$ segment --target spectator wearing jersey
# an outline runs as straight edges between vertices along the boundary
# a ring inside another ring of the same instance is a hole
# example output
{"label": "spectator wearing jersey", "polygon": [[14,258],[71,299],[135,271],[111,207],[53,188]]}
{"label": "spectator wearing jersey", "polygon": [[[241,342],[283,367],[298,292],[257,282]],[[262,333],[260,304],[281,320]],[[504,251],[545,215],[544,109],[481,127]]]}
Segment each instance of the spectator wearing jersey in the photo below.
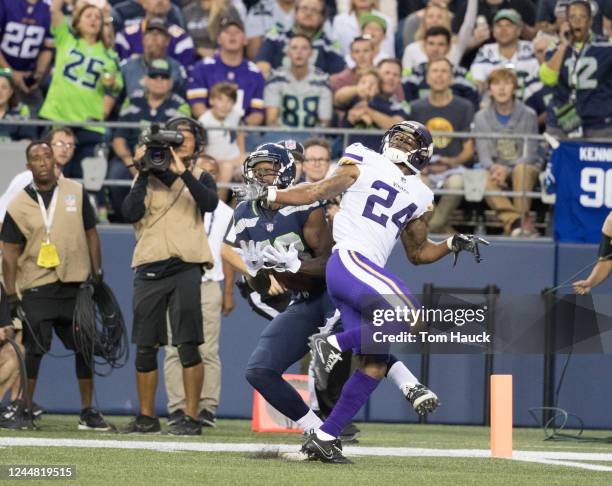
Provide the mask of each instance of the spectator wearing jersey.
{"label": "spectator wearing jersey", "polygon": [[166,23],[161,19],[152,19],[148,23],[143,38],[143,54],[131,58],[121,63],[121,70],[124,81],[126,97],[132,97],[135,91],[144,89],[143,82],[149,67],[154,60],[162,59],[168,62],[170,66],[173,83],[173,91],[183,97],[185,96],[187,80],[187,70],[177,60],[167,56],[167,51],[170,40]]}
{"label": "spectator wearing jersey", "polygon": [[395,57],[394,42],[394,34],[391,18],[377,10],[378,0],[350,0],[350,7],[348,13],[341,13],[335,16],[332,24],[333,40],[338,43],[341,54],[347,59],[351,57],[351,46],[353,39],[363,34],[363,16],[372,15],[382,20],[384,27],[383,38],[381,39],[379,48],[381,52],[389,53],[389,57]]}
{"label": "spectator wearing jersey", "polygon": [[304,141],[304,153],[303,172],[305,176],[305,182],[317,182],[325,178],[329,172],[331,164],[331,147],[328,141],[323,138],[312,138]]}
{"label": "spectator wearing jersey", "polygon": [[[190,116],[190,110],[185,100],[178,95],[172,93],[172,85],[171,68],[167,60],[158,59],[151,62],[143,81],[144,89],[136,90],[130,98],[126,99],[121,109],[118,121],[127,123],[156,122],[162,124],[175,116]],[[137,175],[133,157],[140,133],[140,129],[120,128],[113,131],[112,146],[115,156],[109,161],[107,179],[131,179]],[[127,187],[109,187],[109,197],[115,221],[123,222],[121,207],[123,200],[129,191]]]}
{"label": "spectator wearing jersey", "polygon": [[[538,77],[537,81],[530,83],[527,88],[524,97],[525,104],[534,110],[538,116],[538,122],[541,132],[544,128],[548,119],[554,120],[554,113],[552,109],[553,88],[544,85]],[[545,61],[545,57],[550,46],[556,44],[556,37],[540,31],[532,41],[532,45],[534,53],[540,67]]]}
{"label": "spectator wearing jersey", "polygon": [[590,3],[583,0],[574,0],[567,5],[567,21],[561,28],[558,44],[546,54],[546,62],[540,67],[540,78],[544,84],[553,88],[554,92],[552,103],[556,120],[547,120],[547,131],[561,137],[566,136],[607,137],[612,136],[612,85],[612,45],[608,40],[597,36],[591,32],[592,19]]}
{"label": "spectator wearing jersey", "polygon": [[286,52],[289,39],[296,34],[302,34],[310,38],[314,49],[312,63],[322,71],[330,75],[336,74],[345,69],[346,65],[336,45],[330,41],[323,31],[323,27],[325,20],[325,5],[324,0],[298,0],[296,7],[295,26],[289,31],[283,33],[274,28],[268,32],[255,60],[262,73],[266,76],[270,73],[271,69],[276,69],[287,66],[289,61],[286,56]]}
{"label": "spectator wearing jersey", "polygon": [[[55,55],[54,74],[44,103],[38,116],[50,120],[64,122],[69,121],[80,122],[105,120],[114,108],[116,98],[123,88],[123,80],[119,69],[117,56],[114,51],[106,48],[102,41],[102,11],[88,3],[74,13],[71,27],[61,11],[65,0],[53,0],[51,7],[51,31],[55,38],[56,51]],[[64,169],[64,176],[82,178],[81,159],[93,155],[95,146],[104,141],[105,128],[92,126],[73,130],[79,142],[73,159]]]}
{"label": "spectator wearing jersey", "polygon": [[240,14],[237,9],[226,0],[194,0],[183,9],[187,20],[187,31],[195,43],[196,51],[199,57],[203,58],[214,55],[218,36],[220,29],[220,23],[223,18],[230,18],[234,21],[241,21]]}
{"label": "spectator wearing jersey", "polygon": [[374,52],[371,39],[367,36],[358,36],[351,43],[351,53],[352,67],[348,67],[336,75],[331,83],[331,89],[334,92],[346,86],[354,86],[360,74],[374,67],[373,58],[374,60]]}
{"label": "spectator wearing jersey", "polygon": [[495,69],[505,67],[511,67],[517,74],[519,82],[518,98],[524,100],[528,84],[537,81],[539,68],[538,62],[533,52],[531,42],[519,40],[522,27],[522,20],[518,12],[512,9],[502,9],[494,16],[493,33],[496,42],[482,46],[479,50],[471,67],[471,75],[482,93],[486,88],[486,81],[489,74]]}
{"label": "spectator wearing jersey", "polygon": [[[362,74],[359,79],[355,96],[345,105],[339,107],[347,112],[342,125],[347,128],[372,129],[386,130],[394,124],[404,120],[404,112],[394,109],[390,102],[382,94],[382,82],[376,70],[372,70]],[[379,150],[380,136],[358,135],[350,135],[348,144],[359,142],[374,150]]]}
{"label": "spectator wearing jersey", "polygon": [[[332,96],[328,81],[328,75],[316,68],[310,65],[309,60],[313,51],[312,45],[309,37],[301,34],[295,34],[288,42],[287,56],[290,62],[289,68],[273,70],[267,82],[264,93],[264,102],[266,109],[266,125],[299,128],[310,128],[329,125],[332,117]],[[307,135],[302,133],[298,135],[296,139],[304,139]]]}
{"label": "spectator wearing jersey", "polygon": [[[199,122],[207,129],[207,137],[206,152],[217,160],[219,167],[219,181],[226,183],[239,178],[242,173],[242,163],[245,157],[245,143],[244,132],[233,130],[215,130],[210,128],[234,127],[240,125],[242,113],[242,107],[237,104],[237,89],[234,83],[222,82],[214,85],[210,93],[210,108],[199,118]],[[228,195],[227,189],[218,189],[219,197],[224,201]]]}
{"label": "spectator wearing jersey", "polygon": [[[431,2],[426,8],[421,29],[417,32],[415,41],[405,47],[401,61],[404,69],[410,69],[427,61],[425,52],[424,37],[425,32],[432,27],[442,26],[451,31],[451,15],[447,8],[436,3]],[[472,44],[471,42],[476,18],[477,0],[468,0],[467,3],[469,8],[461,18],[462,22],[458,31],[458,35],[451,38],[451,46],[447,56],[454,65],[458,65],[462,58],[464,53]]]}
{"label": "spectator wearing jersey", "polygon": [[[525,149],[523,140],[498,138],[492,139],[477,139],[476,144],[479,164],[489,171],[487,191],[510,190],[521,192],[532,190],[537,180],[540,170],[537,152],[538,142],[534,140],[529,141]],[[537,114],[516,98],[515,94],[518,88],[518,78],[512,69],[500,68],[489,73],[487,84],[492,104],[477,113],[474,118],[473,131],[478,133],[513,134],[538,134]],[[516,197],[512,203],[509,198],[501,196],[489,196],[485,198],[488,205],[497,212],[497,216],[503,224],[505,234],[515,236],[536,236],[537,232],[534,227],[533,223],[527,215],[530,207],[530,198]],[[522,216],[525,222],[521,227]]]}
{"label": "spectator wearing jersey", "polygon": [[251,59],[255,59],[267,33],[273,29],[279,32],[288,32],[293,28],[295,16],[295,0],[260,0],[250,8],[245,22],[247,41],[247,56]]}
{"label": "spectator wearing jersey", "polygon": [[39,85],[48,69],[53,57],[54,39],[50,30],[51,22],[49,7],[48,3],[43,0],[0,0],[0,68],[11,69],[13,73],[13,81],[22,101],[29,106],[32,113],[37,113],[43,101],[43,95]]}
{"label": "spectator wearing jersey", "polygon": [[[406,101],[411,102],[428,96],[430,88],[427,82],[427,70],[428,64],[434,61],[447,58],[451,45],[451,34],[449,30],[441,26],[431,28],[425,33],[424,42],[424,51],[428,61],[405,71],[405,75],[402,81],[404,94]],[[475,109],[479,108],[479,97],[478,92],[467,71],[462,67],[455,65],[453,67],[453,80],[451,85],[451,89],[454,94],[462,98],[470,100],[473,104]]]}
{"label": "spectator wearing jersey", "polygon": [[178,25],[185,30],[186,26],[185,18],[182,11],[178,6],[171,3],[170,0],[125,0],[123,1],[110,3],[117,3],[113,6],[112,13],[113,24],[115,32],[119,32],[123,30],[128,26],[138,24],[146,16],[148,12],[155,16],[167,17],[169,23]]}
{"label": "spectator wearing jersey", "polygon": [[147,24],[154,19],[158,22],[163,22],[166,24],[169,37],[168,54],[179,62],[187,69],[196,61],[196,55],[194,42],[184,29],[175,24],[168,24],[166,16],[151,13],[160,11],[156,9],[147,9],[145,17],[139,23],[126,26],[124,30],[118,32],[115,39],[117,52],[122,60],[130,59],[129,58],[143,53],[144,49],[143,44],[144,40],[143,38],[147,28]]}
{"label": "spectator wearing jersey", "polygon": [[[474,108],[471,102],[454,94],[451,88],[453,80],[453,65],[448,59],[442,58],[429,63],[427,73],[427,81],[430,91],[426,98],[414,101],[411,105],[411,119],[423,123],[431,132],[469,132],[474,116]],[[456,190],[463,189],[463,174],[466,164],[472,160],[474,153],[474,142],[470,139],[461,139],[434,135],[434,155],[430,164],[422,172],[423,179],[429,187]],[[462,201],[462,195],[443,195],[440,200],[429,223],[430,231],[437,233],[454,233],[454,229],[448,225],[449,218]]]}
{"label": "spectator wearing jersey", "polygon": [[[23,104],[19,100],[19,95],[10,69],[0,69],[0,119],[7,121],[22,121],[30,118],[30,111],[28,106]],[[36,138],[36,129],[34,126],[18,125],[0,125],[0,140],[17,141],[30,142]]]}
{"label": "spectator wearing jersey", "polygon": [[228,82],[236,84],[238,88],[238,105],[242,107],[241,120],[248,125],[261,125],[264,120],[264,107],[263,96],[265,79],[255,64],[244,57],[244,48],[246,41],[243,23],[228,18],[221,21],[221,29],[218,39],[219,49],[218,53],[195,64],[190,74],[187,95],[194,117],[199,119],[210,105],[208,98],[210,89],[219,82]]}

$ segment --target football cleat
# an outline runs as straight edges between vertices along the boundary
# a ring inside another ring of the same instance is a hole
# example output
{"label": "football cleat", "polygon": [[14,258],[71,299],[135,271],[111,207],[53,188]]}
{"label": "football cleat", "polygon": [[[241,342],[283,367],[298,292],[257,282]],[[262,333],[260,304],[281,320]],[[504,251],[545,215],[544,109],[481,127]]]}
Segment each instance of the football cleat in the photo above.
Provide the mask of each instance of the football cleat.
{"label": "football cleat", "polygon": [[422,384],[417,384],[409,388],[407,387],[403,390],[406,398],[412,405],[415,411],[420,415],[424,415],[433,412],[440,404],[437,395]]}
{"label": "football cleat", "polygon": [[311,350],[311,355],[313,364],[313,368],[315,376],[315,385],[318,390],[327,390],[328,382],[329,375],[335,365],[340,361],[342,361],[341,352],[338,350],[327,341],[327,337],[332,334],[327,333],[313,334],[309,339],[309,346]]}
{"label": "football cleat", "polygon": [[342,452],[342,446],[340,440],[336,439],[328,441],[324,441],[318,438],[315,433],[311,433],[306,440],[301,449],[301,453],[307,455],[309,460],[314,461],[318,460],[325,463],[342,464],[353,464],[353,462],[345,457]]}

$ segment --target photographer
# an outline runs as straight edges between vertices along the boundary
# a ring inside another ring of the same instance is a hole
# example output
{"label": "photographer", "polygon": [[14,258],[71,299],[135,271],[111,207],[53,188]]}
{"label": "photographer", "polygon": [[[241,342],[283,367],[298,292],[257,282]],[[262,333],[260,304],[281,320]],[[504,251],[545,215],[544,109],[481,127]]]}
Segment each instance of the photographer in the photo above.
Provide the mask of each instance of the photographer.
{"label": "photographer", "polygon": [[561,26],[559,44],[546,55],[546,61],[540,68],[540,78],[544,85],[552,87],[554,91],[552,104],[554,116],[547,119],[547,132],[559,137],[612,137],[612,76],[612,45],[608,40],[593,34],[591,30],[592,22],[591,4],[585,0],[571,0],[566,7],[567,19]]}
{"label": "photographer", "polygon": [[[135,225],[136,243],[132,263],[135,272],[133,305],[134,311],[132,340],[137,346],[136,364],[138,393],[140,404],[139,415],[124,429],[124,433],[154,433],[160,431],[160,421],[155,415],[155,396],[157,385],[157,350],[167,343],[166,317],[168,313],[172,335],[172,345],[177,347],[182,367],[185,392],[185,417],[170,426],[169,433],[176,435],[200,435],[199,402],[203,379],[203,366],[198,346],[204,342],[200,290],[202,267],[212,268],[213,260],[203,222],[203,213],[214,211],[218,203],[216,185],[212,177],[193,163],[205,140],[203,129],[192,119],[178,118],[166,123],[166,131],[151,135],[146,142],[147,148],[141,146],[136,150],[135,161],[139,174],[122,207],[125,220]],[[172,139],[173,130],[178,135],[173,142],[159,144],[159,138]]]}
{"label": "photographer", "polygon": [[[53,330],[67,349],[76,350],[73,322],[77,291],[84,281],[101,282],[101,252],[94,211],[80,184],[57,175],[55,168],[56,163],[50,143],[46,141],[34,141],[26,149],[27,168],[32,172],[33,182],[20,191],[9,203],[2,228],[1,237],[4,245],[3,266],[4,280],[12,317],[23,318],[23,342],[26,352],[27,392],[26,405],[30,410],[42,357],[50,350]],[[92,407],[93,383],[93,364],[79,350],[74,353],[82,407],[78,429],[83,430],[109,430],[110,426],[99,411]]]}

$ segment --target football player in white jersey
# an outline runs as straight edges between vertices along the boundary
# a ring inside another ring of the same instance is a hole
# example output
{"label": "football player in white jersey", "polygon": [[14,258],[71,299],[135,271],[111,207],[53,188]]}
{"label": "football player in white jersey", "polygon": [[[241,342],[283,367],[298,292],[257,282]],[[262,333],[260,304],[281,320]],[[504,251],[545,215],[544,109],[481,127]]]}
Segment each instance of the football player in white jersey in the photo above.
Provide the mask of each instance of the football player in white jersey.
{"label": "football player in white jersey", "polygon": [[[388,349],[371,355],[361,350],[371,343],[363,341],[364,336],[372,336],[371,325],[362,326],[362,314],[365,301],[370,306],[388,309],[420,306],[400,278],[383,268],[397,240],[401,239],[408,258],[414,264],[432,263],[451,253],[472,252],[480,262],[479,243],[489,244],[477,236],[456,234],[445,241],[436,243],[428,239],[428,230],[423,215],[432,209],[433,193],[420,179],[419,174],[429,161],[433,151],[432,136],[424,125],[413,121],[405,121],[392,126],[384,136],[380,154],[359,144],[351,144],[345,151],[333,175],[316,183],[302,184],[281,190],[274,187],[250,186],[236,190],[239,199],[248,200],[260,199],[290,205],[301,205],[334,198],[344,193],[333,227],[335,246],[326,266],[326,281],[330,296],[341,313],[344,331],[334,335],[317,335],[310,341],[318,379],[323,379],[339,359],[340,352],[350,349],[361,356],[361,364],[345,385],[340,398],[329,416],[317,432],[310,435],[301,449],[310,459],[336,463],[351,463],[343,456],[338,434],[365,403],[387,371]],[[436,395],[420,383],[408,398],[420,413],[432,411],[439,404]]]}

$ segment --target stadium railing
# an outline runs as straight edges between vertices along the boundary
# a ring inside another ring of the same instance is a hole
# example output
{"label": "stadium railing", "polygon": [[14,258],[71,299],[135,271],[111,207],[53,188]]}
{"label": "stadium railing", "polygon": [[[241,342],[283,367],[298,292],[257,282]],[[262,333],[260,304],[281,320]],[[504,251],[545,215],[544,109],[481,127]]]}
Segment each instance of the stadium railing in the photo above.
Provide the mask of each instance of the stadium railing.
{"label": "stadium railing", "polygon": [[[238,130],[248,133],[260,134],[269,132],[286,133],[295,137],[296,134],[305,134],[311,136],[342,136],[342,147],[348,146],[350,137],[367,135],[371,136],[382,135],[386,132],[381,130],[346,128],[324,128],[320,127],[306,128],[293,128],[277,126],[225,126],[223,127],[206,127],[207,130]],[[133,123],[107,121],[103,122],[93,121],[84,122],[55,121],[35,119],[29,120],[0,120],[0,125],[25,125],[43,127],[49,127],[66,126],[80,128],[89,127],[122,128],[142,129],[149,126],[151,122]],[[551,143],[551,137],[537,134],[507,134],[472,132],[440,132],[434,131],[431,135],[455,139],[502,139],[523,140],[523,156],[527,156],[528,141],[533,140],[540,142]],[[502,190],[498,191],[485,191],[483,197],[492,196],[519,197],[523,199],[542,199],[541,192],[531,191],[518,191]],[[131,186],[131,180],[120,180],[104,179],[104,186]],[[434,195],[466,195],[463,190],[433,189]],[[600,138],[598,139],[570,139],[574,141],[593,143],[607,143],[612,144],[612,138]],[[233,183],[220,183],[218,187],[229,187],[237,185]]]}

